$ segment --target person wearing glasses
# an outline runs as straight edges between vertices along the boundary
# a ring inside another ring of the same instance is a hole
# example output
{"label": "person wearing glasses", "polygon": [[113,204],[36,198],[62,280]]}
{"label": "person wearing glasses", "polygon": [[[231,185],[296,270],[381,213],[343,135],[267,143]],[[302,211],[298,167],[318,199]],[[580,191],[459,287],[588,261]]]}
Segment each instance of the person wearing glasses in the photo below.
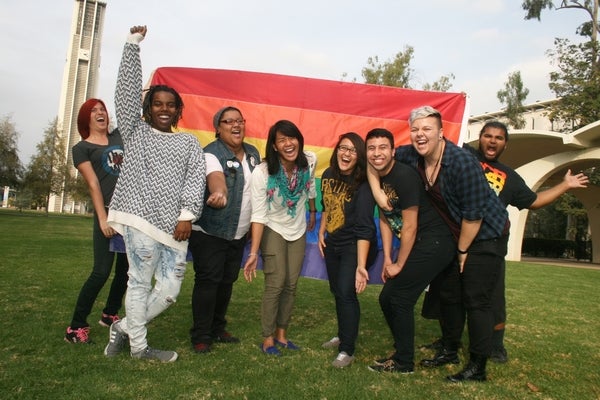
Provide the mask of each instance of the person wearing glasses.
{"label": "person wearing glasses", "polygon": [[[368,369],[379,372],[390,372],[408,374],[414,372],[414,307],[420,295],[427,286],[455,257],[455,245],[451,232],[432,204],[417,172],[413,167],[394,160],[394,141],[392,133],[385,129],[377,128],[370,131],[366,137],[366,150],[369,167],[380,179],[380,189],[391,206],[390,210],[380,209],[380,226],[383,254],[382,280],[384,284],[379,297],[379,303],[394,340],[394,353],[389,357],[377,360]],[[394,235],[400,239],[400,246],[396,259],[392,255],[392,243]],[[362,290],[364,285],[356,288]]]}
{"label": "person wearing glasses", "polygon": [[318,239],[319,250],[325,260],[330,290],[334,297],[338,324],[336,336],[323,344],[324,348],[337,348],[339,353],[332,363],[333,367],[342,368],[350,365],[354,360],[355,344],[359,331],[360,307],[354,282],[358,279],[365,283],[368,279],[367,268],[373,263],[377,253],[377,240],[374,222],[374,201],[366,177],[366,156],[364,140],[356,133],[349,132],[341,135],[330,159],[330,166],[324,171],[321,179],[322,213]]}
{"label": "person wearing glasses", "polygon": [[[299,129],[293,122],[286,120],[279,120],[269,129],[265,152],[265,160],[254,169],[251,180],[251,202],[252,206],[251,227],[251,243],[250,252],[244,266],[244,277],[250,283],[256,276],[258,253],[260,247],[263,262],[264,286],[261,310],[261,323],[263,340],[260,346],[262,353],[271,356],[281,356],[278,347],[292,351],[301,349],[286,337],[295,301],[297,284],[302,267],[306,244],[306,229],[314,229],[316,218],[315,204],[316,192],[314,176],[317,160],[315,153],[304,150],[304,139]],[[308,225],[306,219],[306,206],[307,202],[310,210]]]}
{"label": "person wearing glasses", "polygon": [[250,179],[252,171],[260,162],[260,154],[254,146],[244,142],[246,123],[239,108],[228,106],[217,111],[213,118],[216,139],[204,148],[207,178],[207,190],[205,194],[205,205],[201,217],[192,226],[192,232],[189,242],[189,249],[192,253],[195,278],[192,296],[192,310],[193,324],[190,332],[193,349],[196,353],[209,353],[213,343],[238,343],[239,339],[226,331],[226,314],[231,297],[234,282],[238,279],[247,235],[250,228],[251,205],[250,200]]}
{"label": "person wearing glasses", "polygon": [[142,73],[139,44],[148,32],[146,26],[133,26],[125,44],[118,74],[115,98],[117,122],[124,141],[124,164],[109,209],[108,221],[111,227],[123,235],[130,266],[127,294],[125,299],[126,317],[111,324],[109,339],[103,353],[109,357],[119,355],[128,340],[132,358],[173,363],[179,356],[175,351],[161,350],[149,347],[147,337],[147,324],[176,302],[185,275],[188,241],[192,228],[192,223],[202,212],[206,178],[203,151],[196,137],[192,134],[173,131],[181,117],[184,105],[180,95],[175,89],[164,85],[151,86],[142,98]]}

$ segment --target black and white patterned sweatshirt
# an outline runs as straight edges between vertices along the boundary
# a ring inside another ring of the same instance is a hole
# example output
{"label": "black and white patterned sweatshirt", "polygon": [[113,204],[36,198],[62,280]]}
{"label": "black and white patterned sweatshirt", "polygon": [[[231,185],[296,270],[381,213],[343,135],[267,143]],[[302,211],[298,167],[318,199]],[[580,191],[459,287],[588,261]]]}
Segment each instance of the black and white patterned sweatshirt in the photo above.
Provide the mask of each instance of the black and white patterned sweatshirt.
{"label": "black and white patterned sweatshirt", "polygon": [[177,249],[187,250],[187,241],[178,242],[172,237],[178,221],[193,221],[199,218],[202,210],[206,182],[205,163],[202,147],[195,136],[187,133],[166,133],[154,129],[142,119],[139,112],[142,108],[142,73],[139,42],[142,36],[132,35],[125,45],[119,69],[115,96],[116,118],[124,143],[124,160],[121,171],[110,206],[108,221],[113,228],[122,234],[124,225],[136,228],[159,242]]}

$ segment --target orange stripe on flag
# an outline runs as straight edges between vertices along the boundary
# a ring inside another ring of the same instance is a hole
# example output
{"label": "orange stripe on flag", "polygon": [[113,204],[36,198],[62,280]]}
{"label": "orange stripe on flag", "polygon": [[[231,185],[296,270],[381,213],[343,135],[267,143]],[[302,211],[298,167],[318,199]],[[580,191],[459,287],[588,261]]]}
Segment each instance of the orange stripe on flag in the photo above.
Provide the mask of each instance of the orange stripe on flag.
{"label": "orange stripe on flag", "polygon": [[353,131],[364,137],[368,131],[374,128],[385,128],[393,132],[396,146],[409,143],[408,117],[411,110],[422,105],[431,105],[442,113],[445,137],[458,144],[465,121],[466,95],[459,93],[429,92],[391,87],[241,71],[189,68],[165,67],[155,70],[151,79],[151,84],[163,84],[173,87],[181,94],[185,105],[183,117],[179,124],[179,130],[193,132],[199,137],[201,144],[205,145],[214,140],[213,114],[222,107],[230,105],[240,108],[246,120],[246,138],[263,153],[269,127],[280,119],[287,119],[295,123],[304,135],[306,148],[316,152],[319,159],[318,177],[328,163],[331,152],[341,134]]}

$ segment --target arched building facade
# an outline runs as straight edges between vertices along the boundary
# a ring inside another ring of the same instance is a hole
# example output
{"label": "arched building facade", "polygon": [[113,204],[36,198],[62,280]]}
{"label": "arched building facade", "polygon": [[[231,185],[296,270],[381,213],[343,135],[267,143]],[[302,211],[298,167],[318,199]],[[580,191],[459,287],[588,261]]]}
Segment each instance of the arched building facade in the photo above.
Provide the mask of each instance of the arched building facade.
{"label": "arched building facade", "polygon": [[[527,124],[525,128],[518,130],[510,130],[510,139],[507,147],[500,160],[520,174],[532,190],[536,191],[545,186],[552,186],[560,182],[568,169],[575,172],[593,167],[600,168],[600,121],[588,125],[580,129],[566,133],[559,132],[547,116],[549,107],[555,100],[528,105],[524,114]],[[584,205],[588,215],[592,241],[592,263],[600,263],[600,187],[590,184],[588,188],[569,191]],[[508,208],[511,226],[507,260],[517,261],[521,260],[521,250],[528,210],[520,211],[512,206]],[[496,112],[469,118],[468,134],[465,141],[476,147],[480,130],[487,121],[498,119],[502,120],[503,112]]]}

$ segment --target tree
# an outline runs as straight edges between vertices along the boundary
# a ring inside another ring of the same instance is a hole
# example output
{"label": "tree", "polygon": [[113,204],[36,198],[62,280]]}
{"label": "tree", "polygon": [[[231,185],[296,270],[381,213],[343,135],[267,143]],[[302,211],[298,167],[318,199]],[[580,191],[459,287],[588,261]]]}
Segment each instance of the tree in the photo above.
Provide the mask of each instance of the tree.
{"label": "tree", "polygon": [[598,51],[598,43],[591,41],[574,45],[568,39],[555,39],[555,49],[548,52],[549,56],[553,59],[553,64],[557,67],[556,71],[551,72],[549,87],[556,95],[561,100],[551,109],[550,118],[572,123],[574,130],[600,119],[600,69],[591,67]]}
{"label": "tree", "polygon": [[[380,63],[378,56],[369,57],[367,61],[367,66],[362,69],[361,73],[365,83],[412,89],[413,75],[414,71],[410,66],[414,53],[414,48],[411,46],[405,46],[404,51],[398,52],[393,59]],[[439,91],[444,92],[448,91],[452,86],[452,81],[456,77],[451,73],[442,77],[430,84],[427,83],[423,85],[423,90]],[[347,74],[343,74],[343,79],[347,78]],[[356,82],[355,78],[351,81]]]}
{"label": "tree", "polygon": [[18,150],[17,146],[18,134],[10,116],[5,116],[0,121],[0,188],[7,186],[13,187],[18,186],[22,175],[23,169],[21,162],[18,155]]}
{"label": "tree", "polygon": [[88,212],[88,205],[91,205],[93,210],[93,204],[89,193],[89,189],[87,183],[81,174],[77,174],[75,178],[71,179],[69,187],[66,187],[65,190],[74,201],[80,203],[83,208]]}
{"label": "tree", "polygon": [[524,127],[526,122],[522,115],[525,110],[523,104],[529,93],[529,89],[523,87],[520,71],[517,71],[509,74],[507,83],[505,81],[505,89],[497,92],[497,98],[501,103],[506,105],[506,110],[505,114],[509,124],[516,129],[520,129]]}
{"label": "tree", "polygon": [[521,7],[528,12],[525,17],[526,20],[533,19],[541,20],[541,12],[545,9],[553,9],[557,10],[566,9],[575,9],[582,10],[588,15],[589,20],[585,22],[576,29],[576,33],[582,36],[589,38],[591,42],[597,43],[593,49],[593,55],[591,59],[591,68],[596,69],[600,68],[600,54],[597,47],[598,35],[600,32],[600,24],[598,20],[599,4],[599,0],[561,0],[559,6],[555,6],[553,0],[524,0]]}
{"label": "tree", "polygon": [[547,52],[558,71],[551,72],[549,87],[560,100],[550,109],[550,118],[569,124],[575,129],[600,119],[600,47],[598,43],[599,24],[598,19],[599,0],[561,0],[556,7],[553,0],[525,0],[522,4],[523,9],[527,11],[525,19],[540,19],[543,9],[575,9],[582,10],[588,15],[589,19],[577,28],[576,33],[590,40],[579,44],[573,44],[567,39],[555,39],[555,49]]}
{"label": "tree", "polygon": [[449,91],[452,87],[452,82],[455,78],[454,74],[450,73],[441,77],[436,81],[430,84],[426,82],[421,89],[428,91],[434,91],[445,92]]}
{"label": "tree", "polygon": [[558,6],[555,6],[553,0],[524,0],[521,7],[527,12],[525,18],[527,20],[534,19],[541,20],[541,14],[544,9],[556,10],[567,9],[577,9],[585,11],[591,20],[585,22],[577,28],[576,32],[583,36],[589,37],[592,41],[596,41],[599,30],[598,16],[599,2],[598,0],[561,0]]}
{"label": "tree", "polygon": [[380,63],[378,56],[369,57],[367,61],[367,67],[362,68],[362,75],[366,83],[406,88],[410,88],[410,82],[412,78],[413,71],[410,67],[410,63],[413,57],[414,51],[413,47],[405,45],[404,52],[398,52],[393,60]]}
{"label": "tree", "polygon": [[44,132],[44,136],[41,142],[36,145],[37,152],[32,158],[27,168],[23,182],[23,186],[31,193],[33,205],[40,207],[44,206],[47,213],[51,195],[60,195],[64,188],[70,186],[71,176],[66,160],[64,140],[58,129],[58,120],[56,117]]}

